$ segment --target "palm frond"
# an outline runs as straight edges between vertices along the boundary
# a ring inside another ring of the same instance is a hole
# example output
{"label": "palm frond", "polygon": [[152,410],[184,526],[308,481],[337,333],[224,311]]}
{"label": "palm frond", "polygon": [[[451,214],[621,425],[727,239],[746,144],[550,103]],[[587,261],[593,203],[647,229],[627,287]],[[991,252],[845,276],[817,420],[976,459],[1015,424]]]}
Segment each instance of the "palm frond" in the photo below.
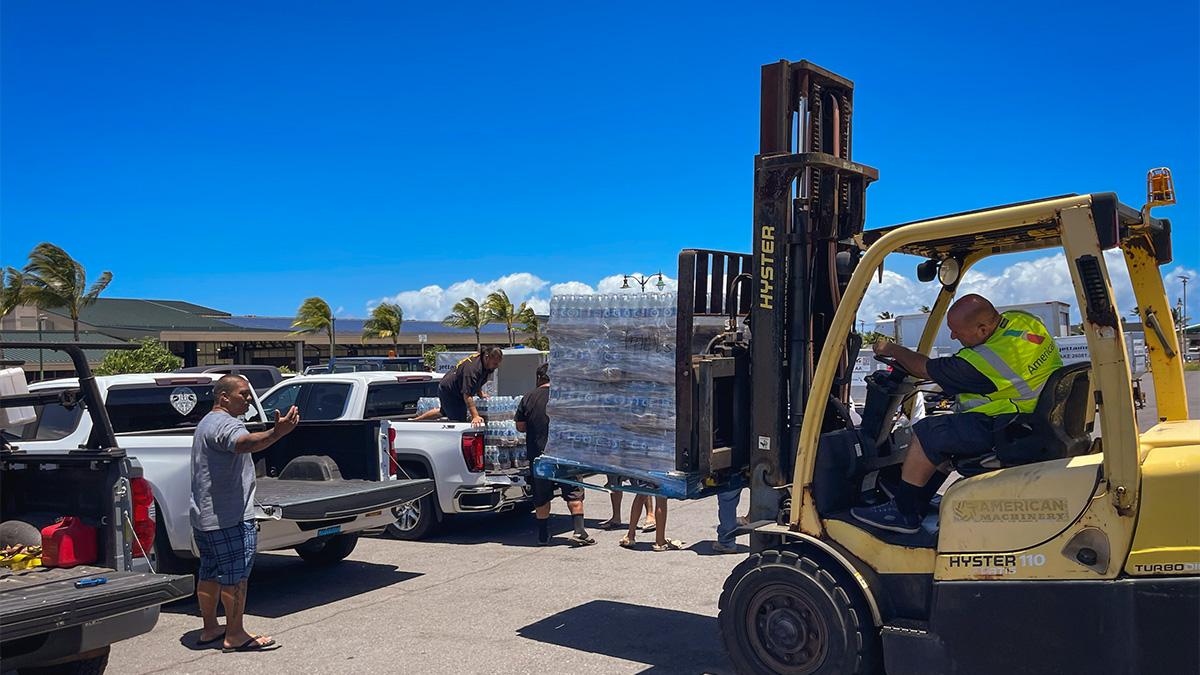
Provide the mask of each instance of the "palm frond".
{"label": "palm frond", "polygon": [[370,316],[363,324],[362,340],[364,341],[369,338],[392,338],[394,343],[400,332],[403,321],[403,311],[399,304],[384,302],[373,308]]}
{"label": "palm frond", "polygon": [[331,334],[333,323],[333,316],[332,311],[328,303],[319,297],[311,297],[304,300],[299,308],[291,325],[294,330],[293,335],[323,331]]}
{"label": "palm frond", "polygon": [[24,302],[23,295],[25,286],[23,272],[13,267],[8,267],[3,270],[3,283],[0,287],[0,317],[6,316],[18,306]]}
{"label": "palm frond", "polygon": [[[104,271],[100,276],[93,284],[86,294],[81,299],[80,306],[86,306],[94,303],[101,292],[103,292],[112,280],[112,273],[108,271]],[[81,283],[80,288],[82,288],[84,284]]]}

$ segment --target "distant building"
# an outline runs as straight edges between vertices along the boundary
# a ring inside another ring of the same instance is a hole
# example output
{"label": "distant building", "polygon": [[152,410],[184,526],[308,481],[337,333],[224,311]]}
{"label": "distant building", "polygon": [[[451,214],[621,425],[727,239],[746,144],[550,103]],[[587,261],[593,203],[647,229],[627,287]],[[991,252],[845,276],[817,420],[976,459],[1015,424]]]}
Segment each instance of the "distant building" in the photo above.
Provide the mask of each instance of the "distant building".
{"label": "distant building", "polygon": [[[153,336],[189,366],[241,363],[286,366],[299,371],[305,366],[329,361],[329,340],[325,333],[292,335],[291,317],[236,316],[227,312],[182,301],[141,299],[102,298],[80,311],[80,341],[85,342],[130,341]],[[385,356],[394,350],[398,356],[421,354],[423,345],[444,345],[454,350],[475,349],[474,331],[448,327],[437,321],[403,321],[395,349],[390,338],[362,340],[363,319],[340,318],[336,320],[336,356]],[[64,309],[41,309],[24,304],[0,320],[0,341],[38,341],[38,319],[41,315],[42,341],[71,341],[72,321]],[[41,350],[41,362],[47,378],[74,374],[68,358],[58,352]],[[9,350],[1,357],[6,361],[24,360],[23,368],[36,380],[39,369],[39,350]],[[481,329],[482,345],[508,346],[506,327],[492,324]],[[105,351],[89,352],[89,361],[94,365],[103,358]],[[518,343],[530,336],[523,333],[516,334]]]}

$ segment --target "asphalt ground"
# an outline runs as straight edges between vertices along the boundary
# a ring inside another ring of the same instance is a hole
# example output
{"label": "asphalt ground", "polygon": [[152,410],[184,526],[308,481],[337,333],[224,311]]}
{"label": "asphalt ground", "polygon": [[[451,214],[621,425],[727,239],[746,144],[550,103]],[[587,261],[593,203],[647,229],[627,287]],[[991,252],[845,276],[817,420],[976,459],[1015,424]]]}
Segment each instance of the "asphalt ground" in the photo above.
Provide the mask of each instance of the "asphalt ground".
{"label": "asphalt ground", "polygon": [[[254,654],[222,654],[218,648],[196,648],[200,624],[194,599],[167,606],[153,632],[114,645],[109,668],[112,673],[215,673],[219,672],[290,673],[730,673],[718,631],[717,602],[724,579],[744,555],[713,555],[710,550],[716,519],[716,499],[671,503],[667,533],[688,543],[686,550],[657,553],[649,549],[653,534],[642,534],[636,551],[618,548],[621,531],[596,531],[594,525],[611,513],[606,494],[589,490],[585,504],[596,546],[575,549],[566,543],[571,523],[561,499],[553,504],[552,529],[559,535],[553,547],[534,547],[535,529],[531,515],[483,515],[451,519],[443,532],[426,542],[400,542],[381,534],[363,537],[350,559],[330,568],[313,568],[288,551],[260,555],[251,579],[246,623],[250,631],[274,636],[283,646],[277,651]],[[1187,373],[1189,410],[1200,415],[1200,371]],[[1148,406],[1137,415],[1143,430],[1155,422],[1152,381],[1145,377]]]}

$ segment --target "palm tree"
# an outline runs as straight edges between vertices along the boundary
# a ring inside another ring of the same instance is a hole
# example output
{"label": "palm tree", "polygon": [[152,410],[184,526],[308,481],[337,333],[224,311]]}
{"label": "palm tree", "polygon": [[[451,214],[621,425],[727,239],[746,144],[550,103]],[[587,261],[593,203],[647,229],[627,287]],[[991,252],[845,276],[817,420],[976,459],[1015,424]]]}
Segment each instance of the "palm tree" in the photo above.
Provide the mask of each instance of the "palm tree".
{"label": "palm tree", "polygon": [[105,271],[88,289],[85,269],[62,249],[48,242],[43,242],[35,247],[29,256],[29,260],[23,271],[23,289],[20,293],[20,299],[41,308],[65,308],[73,322],[74,341],[79,341],[79,316],[81,309],[93,304],[113,278],[111,272]]}
{"label": "palm tree", "polygon": [[370,317],[363,323],[362,340],[364,341],[369,338],[391,338],[394,353],[398,353],[398,337],[403,320],[403,309],[396,303],[382,302],[372,309]]}
{"label": "palm tree", "polygon": [[335,319],[328,303],[319,297],[311,297],[304,300],[298,309],[291,327],[298,330],[293,331],[293,335],[326,331],[330,342],[330,362],[335,361]]}
{"label": "palm tree", "polygon": [[894,314],[889,311],[882,311],[877,315],[878,319],[882,320],[886,320],[894,318]]}
{"label": "palm tree", "polygon": [[540,334],[540,321],[532,308],[523,302],[517,314],[517,320],[521,324],[523,333],[532,333],[532,336],[523,343],[535,349],[548,350],[549,339]]}
{"label": "palm tree", "polygon": [[450,314],[443,320],[443,324],[451,327],[474,329],[478,352],[482,349],[480,334],[481,328],[490,323],[487,310],[476,300],[467,296],[454,305]]}
{"label": "palm tree", "polygon": [[[12,267],[8,267],[0,272],[0,309],[0,319],[12,312],[22,301],[21,297],[23,289],[24,281],[22,272]],[[4,352],[0,347],[0,357]]]}
{"label": "palm tree", "polygon": [[514,307],[505,290],[501,289],[488,295],[483,306],[489,322],[505,324],[510,343],[510,347],[515,345],[515,341],[513,329],[513,324],[521,320],[518,309]]}

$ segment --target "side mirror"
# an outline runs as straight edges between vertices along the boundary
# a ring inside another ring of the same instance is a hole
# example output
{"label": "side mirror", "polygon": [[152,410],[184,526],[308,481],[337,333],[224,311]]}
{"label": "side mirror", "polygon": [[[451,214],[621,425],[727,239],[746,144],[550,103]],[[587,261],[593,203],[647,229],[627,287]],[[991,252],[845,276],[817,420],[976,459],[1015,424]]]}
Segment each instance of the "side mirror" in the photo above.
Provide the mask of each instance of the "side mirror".
{"label": "side mirror", "polygon": [[940,261],[936,259],[930,259],[917,265],[917,278],[922,282],[931,282],[937,278],[938,270],[940,265]]}

